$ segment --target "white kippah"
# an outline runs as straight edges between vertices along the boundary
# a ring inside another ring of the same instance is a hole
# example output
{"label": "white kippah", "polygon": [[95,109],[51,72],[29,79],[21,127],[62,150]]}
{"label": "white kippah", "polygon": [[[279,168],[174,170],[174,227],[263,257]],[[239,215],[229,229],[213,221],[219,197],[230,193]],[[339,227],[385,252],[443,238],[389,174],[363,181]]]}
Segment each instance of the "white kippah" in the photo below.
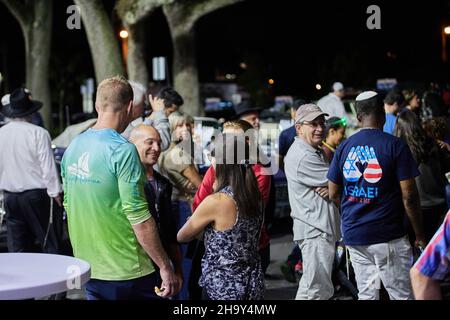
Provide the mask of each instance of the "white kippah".
{"label": "white kippah", "polygon": [[10,102],[10,94],[8,94],[4,95],[1,99],[1,104],[4,106],[9,104]]}
{"label": "white kippah", "polygon": [[377,95],[377,92],[371,91],[366,91],[361,93],[356,97],[356,101],[361,101],[369,99]]}

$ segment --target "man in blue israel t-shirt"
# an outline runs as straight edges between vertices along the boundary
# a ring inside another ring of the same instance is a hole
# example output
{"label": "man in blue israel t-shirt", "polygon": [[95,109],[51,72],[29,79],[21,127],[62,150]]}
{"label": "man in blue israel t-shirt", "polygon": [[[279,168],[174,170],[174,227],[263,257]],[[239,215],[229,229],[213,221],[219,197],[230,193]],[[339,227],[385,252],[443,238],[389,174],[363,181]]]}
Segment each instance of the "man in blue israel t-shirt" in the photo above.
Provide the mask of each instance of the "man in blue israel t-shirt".
{"label": "man in blue israel t-shirt", "polygon": [[416,235],[416,245],[424,245],[424,237],[422,227],[420,205],[414,178],[420,174],[407,144],[399,138],[383,132],[385,113],[381,99],[376,92],[368,91],[360,94],[356,99],[357,117],[361,124],[362,129],[342,143],[335,154],[328,173],[330,198],[341,205],[341,217],[344,242],[348,247],[357,282],[360,300],[379,299],[380,279],[388,292],[391,300],[413,299],[409,275],[411,253],[411,246],[406,235],[403,220],[406,212]]}

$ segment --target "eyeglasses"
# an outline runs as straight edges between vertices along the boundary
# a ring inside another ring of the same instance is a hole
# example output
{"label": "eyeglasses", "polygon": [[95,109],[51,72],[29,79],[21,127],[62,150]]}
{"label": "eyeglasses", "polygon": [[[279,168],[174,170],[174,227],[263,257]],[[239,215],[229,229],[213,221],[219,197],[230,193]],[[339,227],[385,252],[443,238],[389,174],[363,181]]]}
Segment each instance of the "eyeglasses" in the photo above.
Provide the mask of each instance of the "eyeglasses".
{"label": "eyeglasses", "polygon": [[325,122],[323,121],[319,121],[307,122],[305,121],[300,123],[303,125],[307,125],[310,126],[314,128],[318,128],[319,127],[324,128],[325,126]]}

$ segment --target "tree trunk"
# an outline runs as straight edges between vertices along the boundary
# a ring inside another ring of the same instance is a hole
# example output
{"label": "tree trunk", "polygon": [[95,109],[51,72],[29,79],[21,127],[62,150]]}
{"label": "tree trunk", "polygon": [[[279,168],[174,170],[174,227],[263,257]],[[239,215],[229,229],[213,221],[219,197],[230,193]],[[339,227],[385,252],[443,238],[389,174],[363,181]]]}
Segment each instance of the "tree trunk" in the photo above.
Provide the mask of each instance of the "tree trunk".
{"label": "tree trunk", "polygon": [[139,82],[148,87],[149,79],[147,65],[149,57],[146,54],[146,38],[145,21],[153,12],[157,8],[163,5],[174,3],[174,0],[118,0],[116,3],[115,9],[129,33],[128,44],[128,49],[127,70],[129,79]]}
{"label": "tree trunk", "polygon": [[105,10],[101,0],[74,0],[75,4],[80,7],[82,21],[83,21],[87,36],[92,56],[97,83],[99,83],[106,78],[117,75],[124,75],[124,68],[117,40],[111,23]]}
{"label": "tree trunk", "polygon": [[127,63],[128,77],[129,79],[140,83],[147,87],[148,86],[149,78],[147,66],[146,43],[146,37],[144,28],[146,23],[142,22],[138,22],[137,24],[131,25],[126,27],[129,33],[128,44],[128,52]]}
{"label": "tree trunk", "polygon": [[[1,47],[0,51],[2,56],[2,76],[3,78],[1,82],[0,80],[0,89],[2,89],[1,94],[3,95],[10,92],[11,91],[9,83],[9,78],[10,80],[9,73],[9,66],[7,56],[8,58],[8,48],[4,39],[2,37],[1,42]],[[3,88],[2,87],[1,85],[3,85]]]}
{"label": "tree trunk", "polygon": [[201,106],[199,94],[199,85],[198,72],[196,63],[195,34],[193,27],[188,28],[178,20],[178,13],[174,13],[173,10],[166,10],[166,7],[164,11],[170,28],[173,46],[173,65],[174,87],[184,99],[183,111],[193,116],[202,116],[205,109]]}
{"label": "tree trunk", "polygon": [[36,0],[34,3],[34,20],[27,28],[27,33],[24,38],[26,42],[25,46],[26,48],[26,85],[31,91],[33,99],[43,102],[43,106],[40,112],[44,121],[46,128],[50,130],[53,126],[51,111],[51,96],[49,84],[49,65],[51,46],[51,36],[53,12],[53,0]]}
{"label": "tree trunk", "polygon": [[195,34],[193,29],[189,32],[184,32],[173,36],[173,46],[174,50],[173,63],[174,85],[175,88],[183,98],[185,102],[183,108],[185,112],[193,116],[199,116],[203,115],[204,109],[201,104],[199,94],[199,84],[195,45]]}
{"label": "tree trunk", "polygon": [[21,28],[24,38],[25,45],[26,85],[31,91],[33,98],[43,102],[43,107],[40,111],[43,118],[44,123],[49,130],[53,125],[51,117],[51,97],[49,85],[49,63],[51,47],[52,20],[53,18],[53,0],[37,0],[33,1],[1,0],[7,7],[17,20]]}
{"label": "tree trunk", "polygon": [[194,1],[181,1],[163,5],[163,10],[168,22],[172,38],[174,52],[173,59],[173,64],[174,84],[175,88],[183,97],[185,101],[184,110],[193,116],[204,115],[204,109],[199,96],[199,85],[198,72],[196,62],[195,37],[195,23],[202,17],[214,11],[233,4],[243,1],[244,0],[198,0]]}

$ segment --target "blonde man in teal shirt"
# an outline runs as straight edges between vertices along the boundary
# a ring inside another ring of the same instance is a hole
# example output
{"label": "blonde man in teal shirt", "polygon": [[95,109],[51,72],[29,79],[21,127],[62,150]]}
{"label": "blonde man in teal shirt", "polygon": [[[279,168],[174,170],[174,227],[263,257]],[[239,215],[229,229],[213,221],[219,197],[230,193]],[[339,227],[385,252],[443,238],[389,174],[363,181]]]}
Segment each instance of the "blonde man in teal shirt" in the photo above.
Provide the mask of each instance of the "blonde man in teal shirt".
{"label": "blonde man in teal shirt", "polygon": [[87,295],[90,300],[106,299],[110,300],[121,299],[159,299],[154,290],[157,279],[152,261],[158,265],[162,281],[160,297],[169,297],[175,294],[176,278],[166,253],[162,247],[155,222],[148,210],[143,188],[145,177],[136,148],[119,134],[128,126],[131,119],[133,94],[132,89],[125,78],[118,76],[101,81],[97,90],[96,109],[99,115],[97,123],[93,127],[74,139],[66,151],[62,161],[62,173],[64,188],[64,203],[68,216],[69,233],[75,256],[90,263],[91,267],[91,280],[86,284]]}

